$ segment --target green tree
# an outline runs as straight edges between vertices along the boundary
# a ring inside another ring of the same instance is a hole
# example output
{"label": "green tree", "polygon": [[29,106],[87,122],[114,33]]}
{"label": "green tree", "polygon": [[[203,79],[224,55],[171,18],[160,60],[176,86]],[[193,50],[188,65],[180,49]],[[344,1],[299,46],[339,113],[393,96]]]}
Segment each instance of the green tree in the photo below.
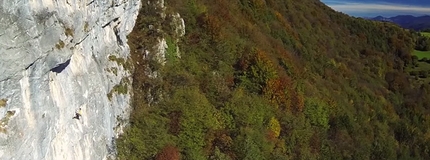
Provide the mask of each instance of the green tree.
{"label": "green tree", "polygon": [[206,133],[211,129],[216,129],[220,128],[220,124],[216,117],[214,116],[217,111],[208,101],[204,95],[202,95],[196,87],[191,87],[189,88],[180,88],[174,92],[172,96],[169,101],[164,105],[174,111],[178,111],[182,113],[180,119],[180,131],[178,137],[178,146],[183,149],[185,153],[183,158],[190,159],[205,159],[205,155],[203,151],[203,147],[207,145],[205,139]]}
{"label": "green tree", "polygon": [[329,112],[328,110],[329,108],[325,103],[321,102],[318,100],[310,98],[308,98],[305,102],[305,110],[304,112],[306,116],[310,121],[310,122],[312,125],[320,127],[324,129],[328,129],[329,127]]}

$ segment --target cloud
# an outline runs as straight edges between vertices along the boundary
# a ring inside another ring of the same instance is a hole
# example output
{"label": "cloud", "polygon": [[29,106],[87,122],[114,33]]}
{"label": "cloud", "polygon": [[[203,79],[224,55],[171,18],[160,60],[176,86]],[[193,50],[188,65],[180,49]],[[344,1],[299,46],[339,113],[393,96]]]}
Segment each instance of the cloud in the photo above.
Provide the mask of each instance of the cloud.
{"label": "cloud", "polygon": [[420,15],[429,14],[430,12],[430,7],[417,6],[411,5],[405,5],[389,3],[368,3],[352,2],[330,1],[324,1],[327,5],[334,9],[348,14],[363,15],[373,14],[390,13],[397,15],[398,14],[405,14]]}

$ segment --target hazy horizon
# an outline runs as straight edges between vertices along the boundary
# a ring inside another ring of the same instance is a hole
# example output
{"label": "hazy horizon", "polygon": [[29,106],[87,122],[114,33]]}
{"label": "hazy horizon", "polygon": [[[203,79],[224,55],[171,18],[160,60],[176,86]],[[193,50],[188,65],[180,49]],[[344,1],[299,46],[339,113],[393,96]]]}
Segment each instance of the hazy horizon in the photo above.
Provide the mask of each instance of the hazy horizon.
{"label": "hazy horizon", "polygon": [[399,15],[406,15],[421,16],[430,14],[430,1],[426,2],[415,0],[406,1],[394,0],[361,0],[362,1],[354,0],[320,0],[324,3],[335,10],[352,16],[359,17],[377,17],[375,16],[393,17]]}

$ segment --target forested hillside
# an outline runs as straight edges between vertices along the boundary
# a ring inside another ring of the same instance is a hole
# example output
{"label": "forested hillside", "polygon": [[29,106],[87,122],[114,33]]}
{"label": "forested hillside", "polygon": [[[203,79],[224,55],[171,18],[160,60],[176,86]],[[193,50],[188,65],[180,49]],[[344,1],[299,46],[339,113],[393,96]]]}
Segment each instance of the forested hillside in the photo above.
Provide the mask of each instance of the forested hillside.
{"label": "forested hillside", "polygon": [[[317,0],[234,0],[165,0],[165,9],[159,7],[155,0],[144,1],[135,27],[129,38],[135,71],[133,84],[134,92],[133,110],[129,127],[118,141],[117,147],[119,159],[257,159],[406,159],[430,159],[429,83],[417,83],[406,71],[415,62],[411,55],[417,39],[408,31],[391,24],[354,18],[334,11]],[[153,51],[158,37],[165,37],[168,46],[165,65],[157,63],[157,58],[143,57],[144,50]],[[183,37],[178,36],[173,25],[175,12],[185,20],[186,32]]]}

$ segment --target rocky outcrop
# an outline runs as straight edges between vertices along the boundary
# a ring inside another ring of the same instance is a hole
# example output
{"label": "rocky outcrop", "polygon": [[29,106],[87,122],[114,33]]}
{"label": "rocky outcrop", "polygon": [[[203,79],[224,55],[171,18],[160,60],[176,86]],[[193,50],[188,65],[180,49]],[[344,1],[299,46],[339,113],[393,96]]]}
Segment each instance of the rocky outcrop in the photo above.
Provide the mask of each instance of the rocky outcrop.
{"label": "rocky outcrop", "polygon": [[[53,0],[8,0],[0,3],[0,118],[0,159],[105,159],[115,154],[114,142],[129,114],[131,73],[132,67],[128,61],[129,53],[126,36],[133,28],[140,4],[140,0],[94,0],[90,1],[68,0],[59,1]],[[78,107],[82,109],[82,118],[78,120],[73,118]]]}

